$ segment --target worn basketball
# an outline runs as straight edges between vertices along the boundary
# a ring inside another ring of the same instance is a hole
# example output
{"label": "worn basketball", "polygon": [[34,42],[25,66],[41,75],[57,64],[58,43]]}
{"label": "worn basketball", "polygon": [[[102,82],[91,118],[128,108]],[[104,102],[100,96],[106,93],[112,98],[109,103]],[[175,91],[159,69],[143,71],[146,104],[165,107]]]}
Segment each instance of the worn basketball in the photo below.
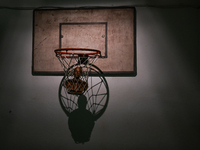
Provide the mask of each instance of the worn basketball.
{"label": "worn basketball", "polygon": [[65,82],[65,86],[68,90],[68,93],[73,94],[81,94],[85,91],[87,90],[88,86],[88,84],[86,82],[79,79],[78,80],[76,79],[70,79],[66,81]]}
{"label": "worn basketball", "polygon": [[76,67],[74,70],[74,77],[76,78],[80,78],[80,77],[82,73],[82,68],[80,67]]}

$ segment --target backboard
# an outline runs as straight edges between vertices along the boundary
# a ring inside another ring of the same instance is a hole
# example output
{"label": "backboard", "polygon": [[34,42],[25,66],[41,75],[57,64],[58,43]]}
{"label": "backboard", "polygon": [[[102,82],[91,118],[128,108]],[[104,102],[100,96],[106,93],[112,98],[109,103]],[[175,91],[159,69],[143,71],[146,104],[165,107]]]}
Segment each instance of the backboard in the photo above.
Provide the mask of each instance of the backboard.
{"label": "backboard", "polygon": [[116,8],[82,8],[60,9],[35,9],[33,12],[33,45],[32,68],[32,75],[64,75],[64,71],[55,55],[54,50],[60,48],[83,48],[96,49],[101,51],[101,56],[95,63],[95,65],[102,70],[105,76],[136,76],[136,50],[135,15],[135,8],[122,8],[118,7]]}

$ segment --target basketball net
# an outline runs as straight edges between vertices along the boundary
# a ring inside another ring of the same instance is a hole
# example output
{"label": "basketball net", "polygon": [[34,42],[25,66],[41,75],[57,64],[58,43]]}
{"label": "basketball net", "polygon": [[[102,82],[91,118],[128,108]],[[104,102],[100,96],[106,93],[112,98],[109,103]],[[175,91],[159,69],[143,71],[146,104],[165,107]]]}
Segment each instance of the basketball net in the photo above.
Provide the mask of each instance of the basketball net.
{"label": "basketball net", "polygon": [[66,52],[60,51],[59,52],[60,49],[56,50],[58,51],[55,50],[56,56],[58,59],[64,71],[65,80],[64,85],[66,88],[68,93],[71,94],[81,95],[82,94],[87,90],[88,86],[88,78],[90,70],[92,64],[94,64],[100,55],[100,53],[93,52],[81,49],[81,51],[78,49],[67,50]]}

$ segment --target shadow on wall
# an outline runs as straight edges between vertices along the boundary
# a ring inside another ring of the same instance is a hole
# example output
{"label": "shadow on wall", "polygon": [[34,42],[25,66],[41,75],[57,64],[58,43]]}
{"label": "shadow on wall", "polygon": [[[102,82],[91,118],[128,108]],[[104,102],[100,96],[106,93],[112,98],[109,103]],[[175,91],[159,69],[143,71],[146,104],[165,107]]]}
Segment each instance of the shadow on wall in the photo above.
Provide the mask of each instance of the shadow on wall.
{"label": "shadow on wall", "polygon": [[90,139],[91,134],[95,123],[94,122],[94,117],[90,111],[86,109],[87,101],[86,97],[84,95],[80,95],[78,99],[78,109],[77,109],[73,111],[69,114],[69,118],[68,122],[69,128],[71,132],[71,134],[76,144],[81,143],[83,143],[82,144],[89,141]]}
{"label": "shadow on wall", "polygon": [[[87,73],[83,73],[79,66],[74,68],[72,67],[68,69],[68,74],[62,78],[59,89],[59,98],[60,104],[62,108],[65,113],[69,118],[68,122],[69,128],[71,132],[72,138],[74,139],[75,143],[82,143],[82,144],[89,141],[95,122],[96,121],[103,115],[107,107],[109,99],[109,88],[107,82],[100,69],[94,65],[91,65],[90,72],[98,73],[99,75],[98,77],[94,77],[94,79],[91,75],[84,83],[81,79],[82,75]],[[70,74],[69,72],[73,72],[72,76],[68,75]],[[72,77],[73,79],[70,78]],[[82,82],[79,81],[81,80]]]}
{"label": "shadow on wall", "polygon": [[[68,125],[71,132],[71,135],[74,140],[76,144],[82,143],[83,145],[85,142],[89,142],[95,123],[103,114],[107,106],[107,104],[104,105],[102,109],[98,111],[94,110],[93,109],[93,114],[90,110],[91,107],[95,107],[95,109],[99,109],[97,105],[102,105],[101,102],[102,101],[91,104],[91,102],[88,100],[87,99],[85,95],[79,95],[78,98],[77,103],[74,100],[73,102],[73,98],[66,103],[68,103],[67,105],[73,105],[74,102],[75,106],[77,104],[77,105],[76,109],[70,107],[66,107],[66,104],[65,102],[60,102],[61,106],[66,114],[69,117],[68,121]],[[90,105],[88,110],[87,108],[85,107],[89,105]],[[63,101],[62,99],[61,101]],[[89,102],[90,104],[88,104]],[[70,110],[72,111],[69,111]]]}

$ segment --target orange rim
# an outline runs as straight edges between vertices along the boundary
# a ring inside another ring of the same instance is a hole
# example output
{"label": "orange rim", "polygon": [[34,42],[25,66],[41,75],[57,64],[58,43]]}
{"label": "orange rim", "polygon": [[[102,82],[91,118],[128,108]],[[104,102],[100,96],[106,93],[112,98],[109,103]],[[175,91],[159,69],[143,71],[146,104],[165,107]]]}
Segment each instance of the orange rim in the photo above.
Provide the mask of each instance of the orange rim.
{"label": "orange rim", "polygon": [[[72,54],[79,55],[83,55],[85,57],[84,55],[94,55],[98,54],[101,55],[101,51],[94,49],[80,48],[59,48],[61,49],[57,49],[53,51],[57,54],[62,54],[60,55],[64,54],[68,54],[71,55]],[[76,52],[77,51],[88,51],[86,52]],[[75,52],[73,52],[67,52],[71,50]]]}

